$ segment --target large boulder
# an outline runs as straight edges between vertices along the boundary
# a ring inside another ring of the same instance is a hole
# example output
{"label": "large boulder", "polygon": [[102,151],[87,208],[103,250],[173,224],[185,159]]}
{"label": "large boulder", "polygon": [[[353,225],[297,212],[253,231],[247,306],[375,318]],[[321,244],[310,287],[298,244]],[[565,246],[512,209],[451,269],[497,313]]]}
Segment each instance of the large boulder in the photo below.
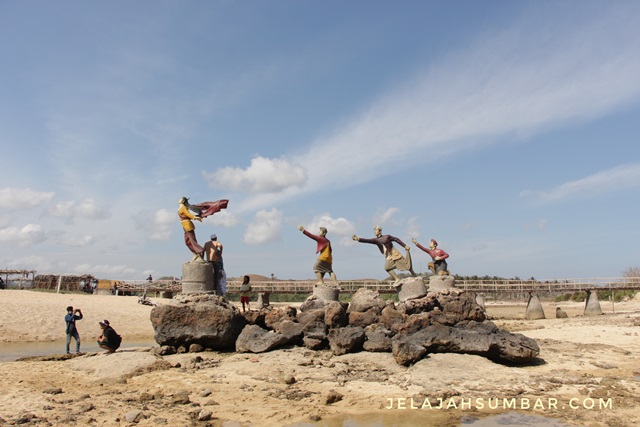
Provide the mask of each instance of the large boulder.
{"label": "large boulder", "polygon": [[360,312],[373,311],[376,315],[380,315],[382,310],[386,306],[386,302],[382,299],[377,291],[364,288],[360,288],[353,296],[347,310],[348,313],[355,312]]}
{"label": "large boulder", "polygon": [[392,348],[392,343],[391,339],[393,332],[386,328],[381,324],[373,324],[364,328],[366,339],[363,345],[363,350],[371,352],[390,352]]}
{"label": "large boulder", "polygon": [[242,331],[235,343],[235,348],[237,352],[243,352],[260,353],[269,351],[287,344],[291,341],[291,337],[280,333],[266,330],[256,325],[247,325]]}
{"label": "large boulder", "polygon": [[412,334],[396,334],[392,340],[392,351],[394,358],[399,364],[408,365],[417,361],[429,353],[459,353],[479,355],[497,362],[506,363],[522,364],[530,362],[539,355],[539,348],[536,341],[521,334],[516,334],[498,329],[496,325],[488,321],[482,322],[466,321],[460,323],[455,327],[438,324],[433,324]]}
{"label": "large boulder", "polygon": [[335,355],[341,355],[360,351],[365,340],[365,331],[360,327],[347,326],[347,327],[330,330],[328,338],[329,340],[329,346]]}
{"label": "large boulder", "polygon": [[188,348],[193,344],[198,344],[206,348],[217,350],[233,349],[237,338],[247,322],[237,309],[224,298],[210,294],[190,294],[177,299],[180,305],[164,305],[155,307],[151,310],[150,319],[155,332],[154,340],[161,346],[183,347]]}

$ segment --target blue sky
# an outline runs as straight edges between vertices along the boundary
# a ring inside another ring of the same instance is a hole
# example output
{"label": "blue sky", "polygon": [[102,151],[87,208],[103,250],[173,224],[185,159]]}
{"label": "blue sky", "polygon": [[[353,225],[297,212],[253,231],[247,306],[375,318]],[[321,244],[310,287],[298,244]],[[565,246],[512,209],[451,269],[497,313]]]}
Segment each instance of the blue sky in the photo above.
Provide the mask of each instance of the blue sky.
{"label": "blue sky", "polygon": [[[449,268],[453,273],[541,279],[620,276],[627,268],[638,266],[640,170],[640,2],[628,1],[405,1],[280,1],[60,1],[0,1],[0,268],[36,269],[40,273],[89,273],[101,278],[126,279],[181,275],[181,264],[190,259],[176,212],[181,195],[197,202],[229,198],[229,209],[195,224],[202,245],[214,231],[224,246],[225,266],[229,277],[252,273],[287,279],[312,279],[316,244],[297,230],[298,223],[316,233],[319,226],[328,227],[338,279],[385,278],[383,258],[375,246],[352,242],[351,234],[371,238],[374,224],[409,243],[413,236],[426,246],[432,237],[450,254]],[[427,255],[411,244],[415,271],[426,271]]]}

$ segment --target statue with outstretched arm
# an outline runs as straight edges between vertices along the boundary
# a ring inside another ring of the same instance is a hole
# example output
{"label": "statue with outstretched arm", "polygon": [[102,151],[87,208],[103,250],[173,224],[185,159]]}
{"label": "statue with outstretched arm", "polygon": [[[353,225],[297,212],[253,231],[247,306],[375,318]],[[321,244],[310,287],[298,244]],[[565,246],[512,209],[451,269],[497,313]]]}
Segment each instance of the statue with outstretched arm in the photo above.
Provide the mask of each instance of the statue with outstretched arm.
{"label": "statue with outstretched arm", "polygon": [[[375,244],[385,257],[385,269],[397,283],[401,278],[396,274],[395,270],[409,271],[414,278],[416,275],[412,268],[412,263],[410,253],[410,247],[397,237],[390,235],[382,235],[382,231],[381,227],[376,225],[374,228],[375,237],[369,239],[365,238],[361,238],[355,235],[351,236],[353,240],[363,243]],[[393,246],[394,241],[406,249],[406,255],[404,256]]]}
{"label": "statue with outstretched arm", "polygon": [[204,202],[199,204],[191,205],[187,197],[181,197],[179,201],[178,215],[180,219],[184,232],[184,240],[186,245],[193,254],[193,258],[191,261],[204,261],[203,255],[205,251],[203,247],[198,244],[195,232],[195,227],[192,220],[200,221],[204,218],[226,208],[228,204],[228,200],[220,200],[213,202]]}
{"label": "statue with outstretched arm", "polygon": [[326,238],[327,230],[325,227],[320,227],[320,235],[315,235],[305,230],[303,226],[299,225],[298,228],[303,234],[317,242],[317,249],[316,253],[319,254],[313,269],[319,281],[318,284],[324,284],[324,275],[329,274],[333,281],[337,284],[337,279],[332,267],[332,250],[330,241]]}
{"label": "statue with outstretched arm", "polygon": [[437,248],[438,243],[435,239],[431,239],[429,246],[429,248],[426,248],[417,242],[416,238],[412,238],[412,242],[419,248],[431,256],[433,262],[428,264],[429,269],[436,275],[449,275],[447,262],[445,261],[449,256],[449,254],[443,250]]}

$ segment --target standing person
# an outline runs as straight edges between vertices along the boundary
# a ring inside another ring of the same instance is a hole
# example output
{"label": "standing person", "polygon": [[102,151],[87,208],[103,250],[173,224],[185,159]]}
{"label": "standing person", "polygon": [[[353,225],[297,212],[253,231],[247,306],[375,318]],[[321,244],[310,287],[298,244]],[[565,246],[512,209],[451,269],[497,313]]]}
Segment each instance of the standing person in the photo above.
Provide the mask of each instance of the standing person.
{"label": "standing person", "polygon": [[152,275],[150,273],[148,277],[146,280],[150,283],[153,281]]}
{"label": "standing person", "polygon": [[327,230],[325,227],[320,227],[320,235],[315,235],[305,230],[303,226],[299,225],[298,228],[303,234],[317,242],[317,249],[316,253],[320,253],[314,265],[313,269],[319,281],[319,284],[324,284],[324,275],[329,274],[333,281],[337,284],[337,279],[332,267],[332,250],[330,241],[326,238]]}
{"label": "standing person", "polygon": [[107,320],[103,320],[98,323],[102,329],[102,333],[97,342],[100,348],[104,349],[109,353],[113,353],[119,348],[122,339],[110,325],[110,322]]}
{"label": "standing person", "polygon": [[205,243],[204,248],[206,259],[212,264],[214,276],[214,282],[216,293],[219,295],[223,295],[225,290],[221,289],[221,279],[222,271],[224,270],[222,254],[223,250],[223,246],[217,239],[217,234],[212,234],[209,241]]}
{"label": "standing person", "polygon": [[70,355],[70,344],[72,336],[76,342],[76,353],[80,353],[80,346],[81,342],[79,334],[75,322],[82,319],[83,315],[80,309],[75,309],[71,306],[67,306],[67,314],[65,315],[66,329],[66,353]]}
{"label": "standing person", "polygon": [[243,312],[245,312],[245,302],[247,306],[247,308],[250,312],[250,295],[251,291],[250,278],[248,275],[245,275],[243,281],[241,288],[241,301]]}
{"label": "standing person", "polygon": [[415,238],[412,238],[412,242],[419,248],[430,255],[433,262],[429,263],[428,267],[434,274],[439,275],[449,275],[447,262],[445,261],[449,256],[449,254],[443,250],[437,248],[438,242],[434,239],[430,240],[429,248],[426,248],[419,244]]}
{"label": "standing person", "polygon": [[[410,247],[396,237],[391,235],[383,235],[381,227],[377,225],[374,228],[375,238],[361,238],[356,235],[351,236],[353,240],[358,242],[374,244],[378,247],[380,251],[385,257],[385,269],[397,283],[401,278],[396,274],[395,269],[402,270],[408,270],[414,278],[416,275],[412,268],[412,262],[410,254]],[[406,257],[403,257],[397,249],[393,245],[394,242],[404,247],[406,251]]]}

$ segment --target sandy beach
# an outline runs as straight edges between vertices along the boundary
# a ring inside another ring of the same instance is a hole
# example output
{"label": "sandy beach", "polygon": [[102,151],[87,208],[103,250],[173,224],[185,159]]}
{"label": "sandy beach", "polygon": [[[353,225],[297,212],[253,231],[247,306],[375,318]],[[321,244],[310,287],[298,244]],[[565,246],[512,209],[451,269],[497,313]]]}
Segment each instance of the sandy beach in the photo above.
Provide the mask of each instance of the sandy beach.
{"label": "sandy beach", "polygon": [[[333,356],[330,351],[316,351],[295,347],[259,354],[204,352],[158,357],[147,347],[128,348],[111,355],[93,352],[78,356],[64,356],[64,317],[67,304],[82,309],[85,318],[77,323],[84,343],[99,335],[98,320],[108,319],[125,340],[152,339],[154,331],[148,318],[152,307],[138,304],[136,298],[0,290],[0,343],[60,342],[60,355],[0,363],[0,425],[154,425],[184,426],[193,425],[259,426],[350,425],[456,425],[477,421],[477,426],[488,416],[499,413],[518,414],[525,417],[547,417],[538,425],[633,426],[640,425],[640,299],[617,303],[601,302],[604,316],[582,317],[583,303],[543,303],[547,320],[524,321],[525,304],[494,303],[487,306],[487,314],[499,327],[534,338],[541,348],[539,363],[522,368],[497,364],[478,356],[454,354],[432,354],[409,368],[398,365],[388,353],[362,353]],[[569,319],[554,319],[556,305],[569,313]],[[153,299],[164,304],[172,301]],[[519,425],[516,420],[506,425]]]}

